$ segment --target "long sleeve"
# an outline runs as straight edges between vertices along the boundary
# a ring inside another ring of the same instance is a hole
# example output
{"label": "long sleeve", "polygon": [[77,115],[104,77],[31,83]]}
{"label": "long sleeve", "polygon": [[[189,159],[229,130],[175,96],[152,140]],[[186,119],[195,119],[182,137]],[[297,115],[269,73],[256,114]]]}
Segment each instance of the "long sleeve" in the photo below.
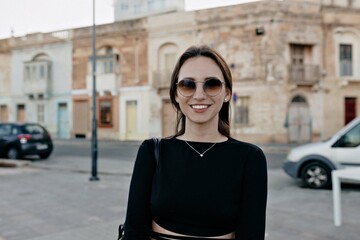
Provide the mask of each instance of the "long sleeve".
{"label": "long sleeve", "polygon": [[244,174],[242,187],[242,191],[240,203],[240,210],[237,227],[235,234],[237,240],[264,240],[265,236],[266,214],[267,192],[267,168],[266,159],[261,149],[256,148],[249,151],[249,153],[244,170]]}
{"label": "long sleeve", "polygon": [[152,181],[155,169],[154,148],[154,144],[149,140],[145,140],[141,145],[138,151],[131,180],[129,194],[125,225],[125,240],[149,240],[149,232],[151,228],[150,197],[151,197]]}

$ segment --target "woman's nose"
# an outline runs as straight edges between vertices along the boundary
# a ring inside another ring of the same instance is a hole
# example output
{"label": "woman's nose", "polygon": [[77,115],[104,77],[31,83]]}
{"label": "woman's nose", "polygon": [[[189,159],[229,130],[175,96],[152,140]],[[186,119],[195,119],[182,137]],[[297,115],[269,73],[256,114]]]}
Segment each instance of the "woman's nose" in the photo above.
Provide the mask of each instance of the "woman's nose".
{"label": "woman's nose", "polygon": [[193,98],[198,99],[202,99],[206,97],[206,93],[204,91],[203,84],[205,84],[201,82],[197,82],[196,85],[195,94],[194,92]]}

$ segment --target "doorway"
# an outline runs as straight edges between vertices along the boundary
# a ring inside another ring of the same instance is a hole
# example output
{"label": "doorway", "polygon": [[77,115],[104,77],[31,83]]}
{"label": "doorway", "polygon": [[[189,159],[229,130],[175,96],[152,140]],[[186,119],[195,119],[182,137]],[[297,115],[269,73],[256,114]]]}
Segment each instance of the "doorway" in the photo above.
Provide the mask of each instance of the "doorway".
{"label": "doorway", "polygon": [[351,121],[356,117],[356,98],[354,97],[346,97],[345,100],[345,121],[345,125],[349,123]]}
{"label": "doorway", "polygon": [[311,119],[309,107],[308,103],[304,97],[298,95],[294,97],[291,101],[288,112],[288,138],[290,143],[300,143],[298,144],[309,142],[311,141],[312,130],[311,123]]}
{"label": "doorway", "polygon": [[75,138],[85,138],[88,132],[89,128],[89,120],[90,112],[89,108],[90,108],[89,104],[87,100],[76,100],[74,101],[73,118],[73,131]]}
{"label": "doorway", "polygon": [[17,122],[25,122],[25,105],[23,104],[18,104],[17,107],[17,113],[16,118]]}
{"label": "doorway", "polygon": [[65,139],[69,138],[70,137],[69,132],[69,123],[68,110],[67,103],[59,103],[58,106],[58,138]]}
{"label": "doorway", "polygon": [[135,140],[137,139],[138,131],[138,118],[137,109],[138,109],[136,100],[129,100],[127,101],[126,102],[126,139],[129,140]]}

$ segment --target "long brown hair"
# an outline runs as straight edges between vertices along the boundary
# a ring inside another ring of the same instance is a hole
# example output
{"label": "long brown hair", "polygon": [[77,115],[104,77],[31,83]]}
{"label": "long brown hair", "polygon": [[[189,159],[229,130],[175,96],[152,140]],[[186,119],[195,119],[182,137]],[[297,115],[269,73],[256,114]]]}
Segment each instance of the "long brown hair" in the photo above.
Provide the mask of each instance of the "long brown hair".
{"label": "long brown hair", "polygon": [[[222,72],[225,81],[225,85],[231,96],[232,92],[232,79],[231,72],[227,64],[222,56],[215,50],[205,45],[200,46],[192,46],[187,49],[180,57],[177,62],[172,74],[171,79],[170,93],[170,97],[172,104],[175,108],[177,113],[177,122],[175,132],[175,136],[181,135],[185,133],[185,115],[181,111],[179,104],[176,102],[177,90],[177,85],[179,72],[181,68],[185,61],[191,58],[202,56],[207,57],[211,59],[218,65]],[[220,108],[219,116],[218,131],[223,135],[230,138],[230,101],[228,101],[223,103],[221,110]]]}

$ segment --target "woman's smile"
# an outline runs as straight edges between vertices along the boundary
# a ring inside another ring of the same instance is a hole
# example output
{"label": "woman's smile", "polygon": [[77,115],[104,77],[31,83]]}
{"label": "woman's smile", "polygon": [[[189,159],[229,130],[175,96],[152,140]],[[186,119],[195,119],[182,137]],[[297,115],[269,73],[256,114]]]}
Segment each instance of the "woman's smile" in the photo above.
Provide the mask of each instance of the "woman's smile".
{"label": "woman's smile", "polygon": [[206,105],[208,104],[204,105],[206,104],[193,104],[195,105],[190,105],[191,107],[192,108],[196,110],[204,110],[211,106],[210,104]]}

